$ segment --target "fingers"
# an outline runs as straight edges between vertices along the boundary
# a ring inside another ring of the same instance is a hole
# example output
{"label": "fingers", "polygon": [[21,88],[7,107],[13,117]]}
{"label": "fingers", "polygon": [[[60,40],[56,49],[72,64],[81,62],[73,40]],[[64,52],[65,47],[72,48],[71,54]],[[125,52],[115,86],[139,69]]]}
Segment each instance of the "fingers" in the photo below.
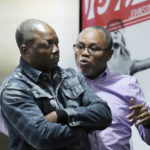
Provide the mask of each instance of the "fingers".
{"label": "fingers", "polygon": [[129,107],[130,110],[139,110],[143,108],[144,107],[146,107],[142,104],[136,104]]}
{"label": "fingers", "polygon": [[142,120],[146,118],[149,114],[148,112],[143,112],[142,114],[136,117],[136,120]]}
{"label": "fingers", "polygon": [[144,105],[140,104],[136,104],[136,105],[131,106],[128,108],[132,111],[134,111],[125,117],[128,119],[131,119],[136,117],[139,118],[141,118],[138,116],[145,112],[147,112],[147,110]]}
{"label": "fingers", "polygon": [[135,124],[136,126],[141,124],[146,125],[150,123],[150,117],[149,114],[146,118],[145,116],[144,119],[142,119]]}
{"label": "fingers", "polygon": [[128,115],[126,117],[129,121],[131,123],[136,123],[135,125],[143,124],[147,124],[148,121],[149,123],[150,118],[150,114],[148,112],[147,108],[142,104],[136,104],[135,100],[133,99],[135,98],[131,98],[130,100],[131,106],[129,108],[132,112]]}
{"label": "fingers", "polygon": [[136,100],[135,102],[134,98],[130,98],[131,107],[130,105],[129,109],[132,110],[141,109],[141,107],[145,106],[141,104],[136,104]]}
{"label": "fingers", "polygon": [[136,105],[136,103],[134,99],[135,98],[130,98],[130,101],[131,105]]}
{"label": "fingers", "polygon": [[[127,116],[125,117],[130,120],[128,121],[131,123],[136,123],[138,120],[139,122],[138,123],[139,124],[143,123],[147,120],[144,119],[146,118],[150,115],[149,114],[148,112],[144,112],[138,115],[139,114],[135,114],[135,112],[133,112]],[[140,121],[139,121],[139,120],[140,120]]]}
{"label": "fingers", "polygon": [[125,117],[128,119],[132,119],[135,115],[133,111],[132,113],[131,113]]}

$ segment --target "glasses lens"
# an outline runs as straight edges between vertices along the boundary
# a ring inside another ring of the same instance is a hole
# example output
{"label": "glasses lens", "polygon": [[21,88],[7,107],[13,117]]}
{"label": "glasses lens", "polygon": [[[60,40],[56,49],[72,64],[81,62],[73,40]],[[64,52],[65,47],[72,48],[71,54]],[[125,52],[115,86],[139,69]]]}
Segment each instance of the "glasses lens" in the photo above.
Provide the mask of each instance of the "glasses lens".
{"label": "glasses lens", "polygon": [[75,44],[73,46],[75,51],[77,52],[84,51],[85,47],[83,45]]}

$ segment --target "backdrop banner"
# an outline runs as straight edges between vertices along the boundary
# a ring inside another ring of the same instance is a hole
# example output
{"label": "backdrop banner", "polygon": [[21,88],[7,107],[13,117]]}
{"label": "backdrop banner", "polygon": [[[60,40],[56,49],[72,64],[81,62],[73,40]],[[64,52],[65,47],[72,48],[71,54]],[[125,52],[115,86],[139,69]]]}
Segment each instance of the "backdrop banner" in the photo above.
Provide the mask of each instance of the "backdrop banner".
{"label": "backdrop banner", "polygon": [[[107,26],[110,20],[118,18],[122,20],[124,24],[125,27],[133,25],[150,19],[150,1],[148,0],[82,0],[82,28],[84,28],[92,25],[96,25]],[[112,28],[117,29],[120,27],[117,25],[116,25]]]}

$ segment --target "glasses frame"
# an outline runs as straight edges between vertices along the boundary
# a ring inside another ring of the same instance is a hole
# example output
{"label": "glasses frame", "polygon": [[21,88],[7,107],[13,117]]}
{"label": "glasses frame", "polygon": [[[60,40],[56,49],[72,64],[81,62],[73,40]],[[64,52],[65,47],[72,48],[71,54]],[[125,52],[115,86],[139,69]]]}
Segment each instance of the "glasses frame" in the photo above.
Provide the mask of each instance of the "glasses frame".
{"label": "glasses frame", "polygon": [[[83,46],[83,49],[81,50],[80,51],[78,45],[80,44],[73,44],[73,48],[75,52],[79,53],[83,53],[87,48],[87,50],[89,54],[93,54],[98,51],[107,50],[108,50],[108,48],[102,49],[104,48],[98,48],[98,47],[95,49],[90,48],[92,47],[87,46]],[[79,50],[75,50],[75,48],[77,49]]]}

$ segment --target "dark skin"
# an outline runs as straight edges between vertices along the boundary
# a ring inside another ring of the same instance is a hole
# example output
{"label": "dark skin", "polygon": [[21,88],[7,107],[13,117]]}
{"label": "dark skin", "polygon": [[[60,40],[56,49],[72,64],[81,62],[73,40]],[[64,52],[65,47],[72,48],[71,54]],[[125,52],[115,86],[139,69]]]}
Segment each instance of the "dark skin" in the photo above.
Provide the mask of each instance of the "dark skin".
{"label": "dark skin", "polygon": [[[83,75],[91,79],[95,79],[102,74],[105,70],[107,66],[107,62],[111,57],[113,53],[113,50],[107,50],[109,51],[104,50],[100,51],[96,51],[95,53],[91,54],[89,52],[87,47],[86,49],[81,53],[76,52],[75,54],[76,62],[78,68]],[[132,97],[130,100],[131,105],[129,108],[132,112],[128,115],[126,117],[132,125],[133,122],[136,125],[142,124],[144,126],[149,126],[150,128],[150,115],[147,108],[142,104],[136,104],[135,100]],[[92,28],[85,28],[80,34],[77,40],[77,43],[85,46],[88,47],[88,46],[93,45],[97,47],[104,48],[105,48],[105,43],[104,34]]]}
{"label": "dark skin", "polygon": [[55,32],[51,27],[46,24],[35,24],[32,26],[34,29],[35,30],[30,33],[30,38],[33,39],[33,42],[29,44],[23,44],[20,49],[22,58],[29,64],[33,67],[41,71],[48,72],[49,72],[53,69],[54,69],[58,66],[59,56],[58,38]]}
{"label": "dark skin", "polygon": [[132,98],[130,100],[131,106],[128,108],[133,112],[126,116],[127,119],[129,119],[129,122],[132,123],[130,124],[135,123],[135,125],[139,125],[141,124],[145,126],[149,126],[150,128],[150,115],[147,108],[142,104],[136,104],[135,100]]}
{"label": "dark skin", "polygon": [[[27,44],[22,44],[20,48],[21,55],[22,57],[28,64],[37,69],[44,72],[50,72],[58,66],[59,57],[59,53],[58,38],[53,28],[48,25],[41,22],[37,23],[29,24],[34,30],[30,33],[26,33],[31,36],[30,37],[32,40],[33,38],[33,43]],[[50,122],[57,122],[58,118],[57,115],[58,114],[54,111],[45,116],[45,119]]]}
{"label": "dark skin", "polygon": [[[104,50],[96,51],[93,53],[91,55],[88,49],[89,48],[85,48],[87,49],[85,50],[81,53],[76,52],[75,54],[76,60],[77,65],[82,74],[87,77],[91,79],[93,79],[97,78],[100,74],[104,72],[107,66],[107,62],[111,57],[112,53],[113,55],[113,50]],[[90,47],[105,49],[105,45],[104,41],[105,39],[103,34],[101,33],[103,32],[97,32],[96,30],[92,29],[85,29],[79,36],[77,42],[78,44],[86,46],[86,47]]]}

